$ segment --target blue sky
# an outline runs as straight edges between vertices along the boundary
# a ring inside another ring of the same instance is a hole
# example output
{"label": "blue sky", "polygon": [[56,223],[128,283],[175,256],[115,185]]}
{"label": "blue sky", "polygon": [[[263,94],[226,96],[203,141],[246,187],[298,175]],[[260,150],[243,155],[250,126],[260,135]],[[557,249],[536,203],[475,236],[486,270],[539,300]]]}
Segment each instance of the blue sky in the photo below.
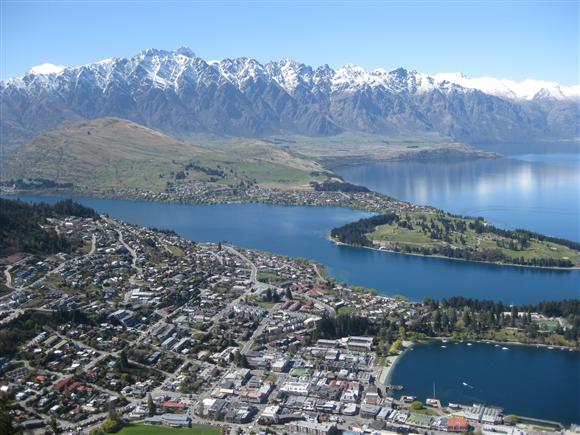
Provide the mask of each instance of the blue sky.
{"label": "blue sky", "polygon": [[579,1],[363,1],[355,2],[259,1],[200,2],[190,1],[141,2],[87,1],[1,1],[1,78],[21,75],[32,66],[48,62],[63,65],[78,65],[116,56],[130,56],[145,48],[177,49],[181,45],[188,45],[200,56],[208,60],[249,55],[263,62],[273,59],[290,58],[313,65],[328,64],[334,68],[350,62],[368,68],[394,68],[400,66],[428,73],[447,72],[462,72],[474,77],[487,75],[520,80],[527,78],[556,81],[568,85],[579,83]]}

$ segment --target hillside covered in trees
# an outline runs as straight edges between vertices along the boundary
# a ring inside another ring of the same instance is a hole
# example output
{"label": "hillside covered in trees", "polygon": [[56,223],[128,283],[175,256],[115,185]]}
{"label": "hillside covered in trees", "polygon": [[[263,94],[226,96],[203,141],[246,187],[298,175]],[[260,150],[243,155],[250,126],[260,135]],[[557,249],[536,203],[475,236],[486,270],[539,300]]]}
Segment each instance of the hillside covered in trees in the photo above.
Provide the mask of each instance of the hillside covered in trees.
{"label": "hillside covered in trees", "polygon": [[0,199],[0,257],[22,252],[41,255],[59,252],[67,252],[74,248],[80,242],[72,240],[56,232],[47,222],[47,218],[61,218],[71,216],[99,219],[98,214],[93,210],[70,200],[61,201],[51,205],[45,203],[37,204],[32,204],[16,200]]}
{"label": "hillside covered in trees", "polygon": [[472,218],[452,215],[439,211],[427,212],[388,213],[360,220],[332,230],[331,237],[336,241],[351,245],[382,249],[389,251],[430,256],[434,255],[463,260],[528,266],[572,268],[580,266],[580,243],[551,237],[520,229],[513,230],[501,229],[490,225],[481,218]]}

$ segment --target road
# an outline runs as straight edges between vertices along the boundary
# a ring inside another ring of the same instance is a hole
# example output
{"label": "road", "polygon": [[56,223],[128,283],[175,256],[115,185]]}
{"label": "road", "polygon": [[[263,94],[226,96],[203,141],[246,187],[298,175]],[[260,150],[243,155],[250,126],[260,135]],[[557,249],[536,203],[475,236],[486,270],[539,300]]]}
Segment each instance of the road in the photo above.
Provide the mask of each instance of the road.
{"label": "road", "polygon": [[241,353],[245,355],[251,350],[256,339],[261,335],[263,331],[269,323],[271,317],[279,308],[281,304],[274,304],[270,309],[268,313],[261,321],[257,329],[253,333],[249,340],[246,342],[242,348]]}
{"label": "road", "polygon": [[4,271],[5,280],[5,284],[8,288],[13,289],[12,284],[12,277],[10,273],[10,269],[11,270],[13,266],[11,265],[7,267],[6,268]]}
{"label": "road", "polygon": [[[123,232],[117,228],[116,232],[118,237],[118,240],[121,244],[128,251],[132,258],[131,267],[135,271],[129,278],[129,282],[133,287],[136,283],[136,279],[138,275],[142,274],[142,268],[137,266],[137,255],[135,250],[124,241]],[[132,291],[128,290],[124,295],[124,299],[125,303],[129,303]]]}
{"label": "road", "polygon": [[237,256],[249,265],[251,269],[250,279],[252,286],[247,289],[237,298],[233,300],[211,318],[212,326],[208,332],[212,330],[219,325],[219,321],[226,315],[228,314],[232,307],[242,302],[246,296],[252,292],[253,288],[256,284],[260,283],[257,279],[257,268],[253,262],[248,258],[233,248],[231,247],[224,247],[225,250],[231,254]]}
{"label": "road", "polygon": [[237,256],[250,265],[251,269],[250,280],[252,283],[254,285],[258,283],[257,276],[257,268],[253,262],[248,258],[244,255],[232,247],[227,246],[226,245],[225,250],[232,254]]}
{"label": "road", "polygon": [[91,242],[91,247],[89,253],[86,255],[92,255],[95,253],[96,249],[96,236],[93,232]]}

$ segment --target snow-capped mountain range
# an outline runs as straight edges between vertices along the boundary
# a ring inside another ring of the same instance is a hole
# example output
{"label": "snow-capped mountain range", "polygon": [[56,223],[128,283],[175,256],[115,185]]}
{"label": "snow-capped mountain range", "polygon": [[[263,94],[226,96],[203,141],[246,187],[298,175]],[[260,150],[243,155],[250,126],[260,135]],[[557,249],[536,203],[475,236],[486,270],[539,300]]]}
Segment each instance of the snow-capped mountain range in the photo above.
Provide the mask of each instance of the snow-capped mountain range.
{"label": "snow-capped mountain range", "polygon": [[433,76],[401,68],[390,71],[379,69],[371,71],[350,64],[336,70],[325,65],[316,68],[290,60],[262,64],[250,57],[208,62],[197,56],[188,48],[184,47],[174,51],[147,49],[130,58],[115,58],[77,67],[64,67],[48,64],[33,67],[26,75],[0,82],[0,95],[3,107],[1,123],[4,144],[20,143],[64,121],[113,116],[125,118],[182,138],[196,132],[256,137],[278,134],[333,135],[347,130],[381,134],[428,132],[466,142],[538,141],[569,140],[578,137],[580,86],[565,87],[554,83],[529,80],[519,83],[503,79],[487,78],[470,79],[460,74],[437,74]]}

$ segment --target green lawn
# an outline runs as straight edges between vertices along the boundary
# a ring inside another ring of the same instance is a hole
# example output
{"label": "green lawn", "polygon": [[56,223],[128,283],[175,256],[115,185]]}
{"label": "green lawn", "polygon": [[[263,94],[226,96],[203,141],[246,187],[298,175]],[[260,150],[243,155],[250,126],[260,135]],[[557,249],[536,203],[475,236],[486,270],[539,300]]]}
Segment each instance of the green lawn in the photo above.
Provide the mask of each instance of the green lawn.
{"label": "green lawn", "polygon": [[388,225],[383,225],[376,228],[375,232],[370,235],[373,240],[397,242],[411,244],[415,244],[427,247],[434,244],[433,243],[430,238],[421,232],[409,230],[405,228],[401,228],[394,224],[386,224]]}
{"label": "green lawn", "polygon": [[286,278],[280,276],[275,273],[270,272],[258,271],[256,277],[258,281],[264,282],[272,284],[273,283],[282,282],[286,280]]}
{"label": "green lawn", "polygon": [[270,302],[266,301],[256,300],[257,305],[267,310],[270,310],[275,304],[274,302]]}
{"label": "green lawn", "polygon": [[354,307],[350,306],[342,306],[337,310],[337,314],[340,315],[346,315],[350,314],[354,312]]}
{"label": "green lawn", "polygon": [[560,325],[558,321],[554,320],[542,320],[537,322],[540,329],[540,330],[553,332],[553,331],[557,330]]}
{"label": "green lawn", "polygon": [[221,429],[215,427],[200,425],[194,425],[190,428],[179,429],[162,426],[142,425],[129,425],[124,427],[117,433],[120,435],[148,435],[165,434],[188,435],[217,435],[221,434]]}

